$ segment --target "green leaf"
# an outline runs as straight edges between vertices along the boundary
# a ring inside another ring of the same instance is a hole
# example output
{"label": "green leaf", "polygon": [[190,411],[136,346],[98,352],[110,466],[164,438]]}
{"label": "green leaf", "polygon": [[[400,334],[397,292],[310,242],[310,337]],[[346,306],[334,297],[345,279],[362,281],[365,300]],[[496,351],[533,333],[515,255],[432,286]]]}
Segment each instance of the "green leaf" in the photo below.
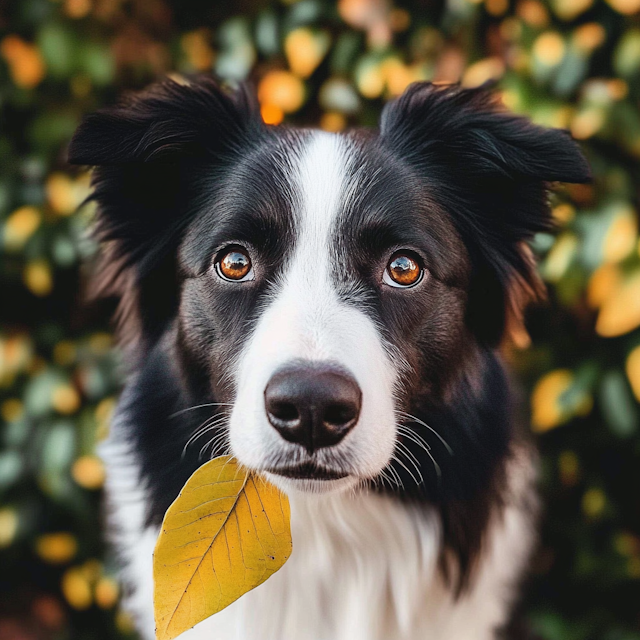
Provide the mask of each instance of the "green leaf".
{"label": "green leaf", "polygon": [[631,394],[626,378],[620,370],[606,372],[600,384],[600,396],[604,417],[611,431],[619,437],[627,438],[637,433],[638,423],[638,415],[637,406]]}

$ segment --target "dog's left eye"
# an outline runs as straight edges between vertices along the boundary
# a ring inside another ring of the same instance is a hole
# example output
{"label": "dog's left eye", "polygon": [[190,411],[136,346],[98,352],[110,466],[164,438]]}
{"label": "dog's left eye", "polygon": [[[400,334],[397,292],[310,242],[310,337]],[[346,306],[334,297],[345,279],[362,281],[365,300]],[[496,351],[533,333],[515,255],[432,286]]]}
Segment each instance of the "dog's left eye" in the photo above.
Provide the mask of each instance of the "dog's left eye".
{"label": "dog's left eye", "polygon": [[424,271],[421,265],[420,259],[414,252],[402,250],[395,253],[389,261],[383,275],[383,281],[387,284],[394,287],[410,287],[419,283],[422,279]]}
{"label": "dog's left eye", "polygon": [[217,273],[222,279],[237,282],[252,279],[253,272],[251,259],[248,252],[243,247],[234,247],[225,250],[220,253],[216,259],[215,264],[215,268]]}

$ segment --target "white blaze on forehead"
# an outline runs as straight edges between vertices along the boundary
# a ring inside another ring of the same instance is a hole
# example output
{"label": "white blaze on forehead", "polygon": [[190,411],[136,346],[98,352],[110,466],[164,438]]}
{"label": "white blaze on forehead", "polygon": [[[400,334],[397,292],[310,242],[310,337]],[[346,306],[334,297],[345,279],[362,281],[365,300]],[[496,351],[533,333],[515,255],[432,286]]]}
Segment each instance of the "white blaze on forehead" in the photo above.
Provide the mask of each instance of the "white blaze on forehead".
{"label": "white blaze on forehead", "polygon": [[365,313],[340,299],[331,273],[335,270],[335,235],[345,196],[354,188],[351,168],[353,153],[348,141],[338,135],[318,132],[311,135],[300,153],[297,175],[293,176],[295,245],[278,279],[273,293],[240,357],[236,380],[237,394],[230,422],[230,441],[234,453],[246,466],[260,468],[299,454],[299,448],[283,440],[268,422],[264,407],[264,390],[274,372],[294,359],[339,364],[354,376],[362,390],[362,407],[358,424],[339,445],[320,455],[340,457],[361,476],[377,474],[389,461],[395,442],[393,387],[396,374],[374,323]]}
{"label": "white blaze on forehead", "polygon": [[301,207],[298,230],[298,242],[296,254],[303,255],[308,251],[317,251],[316,258],[328,263],[330,235],[343,203],[343,196],[348,190],[348,177],[353,159],[353,153],[344,139],[336,135],[318,132],[314,134],[303,152],[299,174],[296,181],[301,201]]}
{"label": "white blaze on forehead", "polygon": [[299,200],[296,216],[296,244],[291,262],[284,275],[285,283],[281,294],[288,299],[307,328],[301,326],[300,345],[307,353],[300,353],[299,357],[313,360],[330,359],[336,355],[326,351],[330,339],[329,331],[331,323],[327,316],[337,311],[335,286],[331,278],[332,259],[335,255],[333,248],[332,234],[336,229],[337,218],[343,205],[343,195],[346,190],[351,161],[350,149],[342,138],[334,134],[316,132],[303,152],[299,172],[296,178],[296,190]]}

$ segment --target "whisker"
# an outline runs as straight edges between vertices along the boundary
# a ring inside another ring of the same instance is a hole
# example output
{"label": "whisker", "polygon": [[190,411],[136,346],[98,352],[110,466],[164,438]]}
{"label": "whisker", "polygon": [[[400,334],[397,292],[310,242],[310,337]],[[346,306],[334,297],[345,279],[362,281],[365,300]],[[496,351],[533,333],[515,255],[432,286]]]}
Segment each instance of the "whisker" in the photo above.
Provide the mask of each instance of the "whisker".
{"label": "whisker", "polygon": [[212,424],[216,424],[228,421],[229,416],[217,414],[214,414],[201,423],[196,431],[203,432],[209,428]]}
{"label": "whisker", "polygon": [[378,476],[374,480],[375,484],[380,487],[381,483],[380,478],[387,482],[391,486],[398,486],[396,481],[391,478],[384,469],[379,472]]}
{"label": "whisker", "polygon": [[[411,440],[423,449],[432,462],[438,478],[438,486],[440,486],[442,475],[441,467],[439,465],[432,454],[431,447],[417,434],[408,429],[405,425],[397,425],[398,431],[404,436]],[[421,443],[413,437],[420,439]]]}
{"label": "whisker", "polygon": [[441,481],[442,477],[442,473],[441,469],[439,465],[436,461],[431,452],[432,451],[427,451],[427,454],[431,460],[434,466],[437,475],[438,481],[438,486],[440,486]]}
{"label": "whisker", "polygon": [[362,485],[362,481],[360,479],[356,484],[348,489],[349,495],[351,498],[355,498],[357,496],[358,492],[358,491]]}
{"label": "whisker", "polygon": [[[219,477],[221,476],[224,471],[226,467],[234,458],[230,456],[225,462],[219,472]],[[237,476],[237,468],[236,470],[236,478]],[[237,464],[237,459],[235,461]]]}
{"label": "whisker", "polygon": [[426,451],[431,451],[431,446],[420,436],[404,425],[396,425],[399,433],[414,443],[422,449]]}
{"label": "whisker", "polygon": [[401,448],[398,453],[403,453],[407,459],[414,467],[417,473],[420,478],[420,482],[416,479],[412,472],[401,462],[399,458],[396,458],[397,462],[403,466],[412,477],[418,486],[424,485],[424,478],[419,468],[417,461],[404,444],[398,441],[397,444]]}
{"label": "whisker", "polygon": [[401,447],[414,466],[415,466],[419,474],[420,472],[420,462],[413,453],[402,441],[396,441],[397,446]]}
{"label": "whisker", "polygon": [[450,455],[453,456],[454,454],[453,450],[443,437],[434,429],[429,425],[420,419],[413,415],[402,411],[396,410],[397,413],[406,417],[407,418],[420,424],[428,429],[437,436],[442,443],[447,449]]}
{"label": "whisker", "polygon": [[214,434],[212,438],[201,448],[199,457],[201,457],[208,447],[212,445],[215,447],[221,442],[225,440],[228,436],[227,432],[223,430]]}
{"label": "whisker", "polygon": [[199,454],[198,459],[201,459],[209,446],[213,445],[211,452],[211,458],[215,457],[214,456],[214,452],[216,452],[221,445],[226,444],[226,439],[227,434],[224,432],[215,436],[202,447]]}
{"label": "whisker", "polygon": [[405,490],[405,487],[403,482],[401,478],[396,469],[391,466],[388,468],[393,477],[397,478],[396,479],[396,484],[399,489]]}
{"label": "whisker", "polygon": [[170,415],[169,419],[173,418],[188,412],[202,408],[214,406],[233,406],[233,403],[205,403],[203,404],[197,405],[180,410]]}
{"label": "whisker", "polygon": [[399,465],[403,467],[412,478],[416,485],[420,484],[418,480],[404,463],[396,456],[393,458]]}
{"label": "whisker", "polygon": [[215,415],[209,417],[198,426],[190,437],[190,441],[200,436],[204,432],[209,429],[209,427],[215,423],[224,422],[228,418],[225,416]]}
{"label": "whisker", "polygon": [[192,443],[201,437],[207,432],[217,428],[224,423],[227,418],[226,416],[213,416],[205,421],[188,440],[183,449],[181,459],[185,456],[188,448]]}

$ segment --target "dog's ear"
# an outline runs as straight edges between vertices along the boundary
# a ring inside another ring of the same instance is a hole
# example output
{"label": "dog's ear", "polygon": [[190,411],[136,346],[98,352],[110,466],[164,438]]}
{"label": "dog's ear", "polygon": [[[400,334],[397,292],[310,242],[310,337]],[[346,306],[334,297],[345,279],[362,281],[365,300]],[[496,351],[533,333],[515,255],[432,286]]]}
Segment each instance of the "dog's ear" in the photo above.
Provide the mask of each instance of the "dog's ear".
{"label": "dog's ear", "polygon": [[549,183],[556,181],[579,183],[590,181],[589,167],[578,146],[565,131],[538,127],[525,118],[507,112],[488,88],[464,89],[457,85],[439,86],[428,83],[418,83],[410,86],[400,98],[384,107],[381,122],[381,142],[405,159],[423,178],[430,194],[451,217],[469,250],[474,266],[468,309],[469,324],[481,341],[491,344],[499,343],[509,319],[520,317],[526,301],[542,294],[544,288],[535,271],[535,265],[526,243],[536,233],[553,227],[548,198]]}
{"label": "dog's ear", "polygon": [[212,78],[204,76],[184,85],[168,79],[115,105],[88,116],[83,120],[71,141],[68,152],[69,163],[95,166],[92,178],[93,199],[97,204],[95,235],[103,247],[98,270],[98,287],[101,294],[120,297],[119,320],[125,339],[142,337],[153,342],[175,313],[177,306],[176,250],[182,231],[194,215],[193,185],[214,175],[218,166],[242,147],[243,142],[264,129],[258,108],[244,87],[233,93],[224,92]]}

